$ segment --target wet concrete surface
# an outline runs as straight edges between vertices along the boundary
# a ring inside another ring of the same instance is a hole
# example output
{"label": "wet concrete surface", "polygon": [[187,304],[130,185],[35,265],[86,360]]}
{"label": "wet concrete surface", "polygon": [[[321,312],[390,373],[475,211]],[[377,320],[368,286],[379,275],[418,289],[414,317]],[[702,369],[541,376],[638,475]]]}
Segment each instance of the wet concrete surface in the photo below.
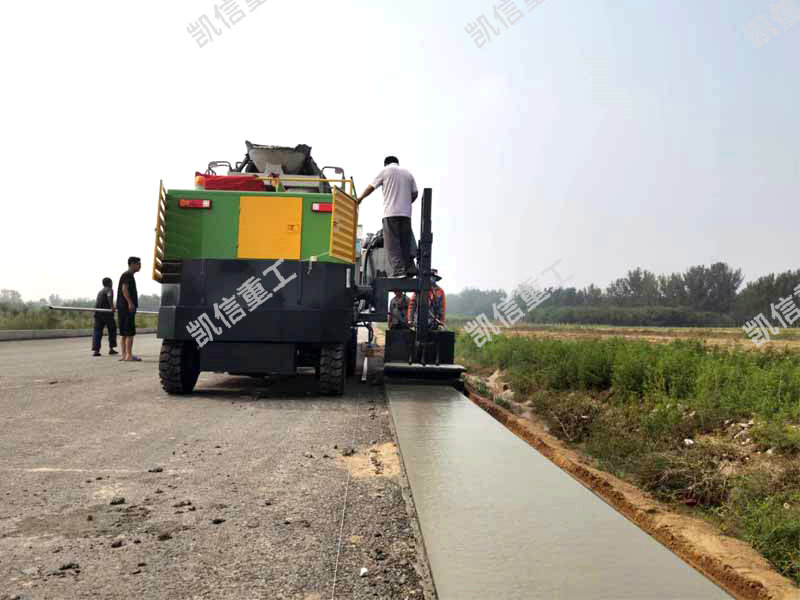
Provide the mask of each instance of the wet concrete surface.
{"label": "wet concrete surface", "polygon": [[669,551],[451,387],[389,385],[386,392],[439,600],[530,599],[612,600],[711,600],[731,597]]}
{"label": "wet concrete surface", "polygon": [[120,363],[112,357],[91,358],[89,341],[80,339],[0,343],[0,598],[46,599],[127,598],[295,599],[318,600],[331,598],[338,543],[342,539],[335,598],[422,598],[425,586],[416,569],[420,557],[403,494],[403,480],[385,464],[391,457],[393,439],[382,388],[350,381],[343,399],[318,398],[312,376],[274,382],[204,373],[194,395],[170,398],[159,387],[157,373],[158,340],[153,336],[137,336],[134,350],[144,358],[142,363]]}

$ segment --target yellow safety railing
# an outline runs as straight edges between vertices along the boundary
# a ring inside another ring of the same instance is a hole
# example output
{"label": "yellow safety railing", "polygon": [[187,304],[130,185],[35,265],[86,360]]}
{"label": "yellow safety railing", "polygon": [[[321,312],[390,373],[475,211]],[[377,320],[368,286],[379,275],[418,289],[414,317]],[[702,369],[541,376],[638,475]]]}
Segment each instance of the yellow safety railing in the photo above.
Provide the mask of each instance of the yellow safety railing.
{"label": "yellow safety railing", "polygon": [[358,203],[356,199],[338,188],[334,188],[333,195],[332,217],[329,255],[348,262],[355,262],[355,249],[358,221]]}
{"label": "yellow safety railing", "polygon": [[166,191],[163,185],[163,179],[160,184],[157,212],[157,220],[155,232],[154,256],[152,277],[154,281],[161,282],[163,278],[163,264],[165,253],[165,223],[167,206],[166,199]]}
{"label": "yellow safety railing", "polygon": [[344,186],[349,185],[349,195],[353,197],[357,196],[354,180],[352,178],[346,179],[334,179],[311,177],[302,176],[300,177],[293,177],[290,175],[281,175],[276,177],[266,176],[259,176],[258,179],[269,182],[277,189],[277,183],[284,182],[323,183],[331,184],[333,188],[338,184]]}

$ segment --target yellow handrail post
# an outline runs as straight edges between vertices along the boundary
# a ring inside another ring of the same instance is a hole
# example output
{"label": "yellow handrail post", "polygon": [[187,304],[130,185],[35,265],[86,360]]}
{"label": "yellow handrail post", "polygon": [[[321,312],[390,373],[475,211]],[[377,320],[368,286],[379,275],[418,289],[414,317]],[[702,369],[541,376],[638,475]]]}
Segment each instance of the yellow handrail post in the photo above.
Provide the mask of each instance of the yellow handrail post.
{"label": "yellow handrail post", "polygon": [[[163,261],[159,260],[159,250],[161,253],[161,257],[165,257],[165,233],[164,220],[161,216],[166,217],[166,192],[161,179],[160,184],[157,209],[157,219],[155,231],[154,256],[153,261],[152,279],[160,283],[162,280],[162,274],[159,268],[159,263],[163,266]],[[164,230],[164,234],[162,234],[162,227]]]}

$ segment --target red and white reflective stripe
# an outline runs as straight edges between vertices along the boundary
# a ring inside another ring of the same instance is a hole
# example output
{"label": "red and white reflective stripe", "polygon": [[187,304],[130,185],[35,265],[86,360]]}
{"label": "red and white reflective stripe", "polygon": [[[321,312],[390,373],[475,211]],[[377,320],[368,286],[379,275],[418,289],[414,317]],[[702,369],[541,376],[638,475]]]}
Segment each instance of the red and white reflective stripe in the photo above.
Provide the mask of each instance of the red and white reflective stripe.
{"label": "red and white reflective stripe", "polygon": [[179,208],[211,209],[211,200],[207,199],[192,199],[181,198],[179,201]]}
{"label": "red and white reflective stripe", "polygon": [[331,213],[333,210],[333,203],[312,203],[312,212],[324,212]]}

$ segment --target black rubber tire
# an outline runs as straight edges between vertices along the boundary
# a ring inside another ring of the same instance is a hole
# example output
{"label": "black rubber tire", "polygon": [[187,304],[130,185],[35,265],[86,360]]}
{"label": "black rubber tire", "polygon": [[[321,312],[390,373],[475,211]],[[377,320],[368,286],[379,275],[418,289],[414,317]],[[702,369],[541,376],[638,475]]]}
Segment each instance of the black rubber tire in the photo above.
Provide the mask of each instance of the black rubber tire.
{"label": "black rubber tire", "polygon": [[162,387],[169,395],[177,395],[188,394],[192,392],[198,379],[200,371],[199,366],[199,356],[197,347],[195,343],[169,340],[163,340],[159,361],[159,375]]}
{"label": "black rubber tire", "polygon": [[319,390],[322,395],[337,396],[341,396],[344,392],[346,369],[346,351],[345,344],[322,345],[320,360]]}
{"label": "black rubber tire", "polygon": [[355,374],[357,366],[358,348],[357,336],[358,334],[358,329],[354,327],[351,331],[351,338],[347,346],[346,369],[346,376],[351,377]]}

